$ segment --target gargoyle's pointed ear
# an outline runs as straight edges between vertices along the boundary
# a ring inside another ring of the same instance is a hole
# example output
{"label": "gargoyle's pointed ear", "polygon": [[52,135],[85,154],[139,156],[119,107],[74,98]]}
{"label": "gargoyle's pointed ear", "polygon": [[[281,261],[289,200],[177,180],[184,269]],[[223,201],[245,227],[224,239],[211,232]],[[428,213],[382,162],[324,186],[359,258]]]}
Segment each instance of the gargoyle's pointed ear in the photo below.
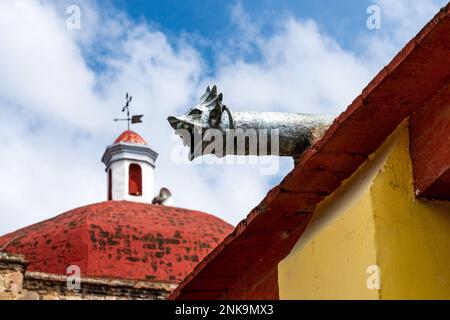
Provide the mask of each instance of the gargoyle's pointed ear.
{"label": "gargoyle's pointed ear", "polygon": [[200,103],[205,102],[209,97],[211,93],[211,91],[210,86],[207,86],[205,93],[201,96],[200,101]]}
{"label": "gargoyle's pointed ear", "polygon": [[217,87],[218,86],[214,85],[211,91],[213,97],[217,96]]}
{"label": "gargoyle's pointed ear", "polygon": [[222,119],[222,115],[223,111],[221,102],[222,98],[222,94],[220,94],[214,102],[212,107],[214,108],[210,109],[209,117],[208,121],[210,126],[213,128],[217,128],[220,124]]}

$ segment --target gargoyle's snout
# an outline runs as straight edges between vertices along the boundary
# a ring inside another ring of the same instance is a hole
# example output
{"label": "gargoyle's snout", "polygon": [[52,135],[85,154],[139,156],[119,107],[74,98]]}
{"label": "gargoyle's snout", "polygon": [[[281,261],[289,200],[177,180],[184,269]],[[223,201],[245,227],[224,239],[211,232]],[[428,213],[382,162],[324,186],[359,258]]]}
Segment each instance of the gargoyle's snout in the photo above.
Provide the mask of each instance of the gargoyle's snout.
{"label": "gargoyle's snout", "polygon": [[202,149],[202,142],[198,143],[196,147],[194,144],[194,132],[202,132],[200,131],[196,131],[194,126],[184,121],[177,118],[178,117],[169,116],[167,119],[171,126],[175,131],[182,139],[184,145],[189,147],[189,153],[188,158],[192,161],[195,157],[195,153],[197,149],[201,151]]}
{"label": "gargoyle's snout", "polygon": [[178,124],[181,122],[175,117],[171,116],[170,115],[167,119],[170,124],[174,130],[177,130],[178,128]]}

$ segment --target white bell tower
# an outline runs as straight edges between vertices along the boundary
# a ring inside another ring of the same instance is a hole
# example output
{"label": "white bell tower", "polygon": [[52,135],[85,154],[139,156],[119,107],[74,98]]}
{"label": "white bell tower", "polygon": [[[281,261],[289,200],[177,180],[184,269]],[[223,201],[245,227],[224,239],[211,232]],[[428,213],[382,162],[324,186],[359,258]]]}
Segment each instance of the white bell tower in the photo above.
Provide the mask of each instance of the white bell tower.
{"label": "white bell tower", "polygon": [[150,148],[144,139],[139,135],[131,130],[127,130],[120,135],[113,144],[107,147],[102,158],[102,162],[106,165],[107,181],[107,199],[115,201],[124,200],[138,202],[151,203],[155,195],[154,186],[154,172],[155,164],[158,154]]}

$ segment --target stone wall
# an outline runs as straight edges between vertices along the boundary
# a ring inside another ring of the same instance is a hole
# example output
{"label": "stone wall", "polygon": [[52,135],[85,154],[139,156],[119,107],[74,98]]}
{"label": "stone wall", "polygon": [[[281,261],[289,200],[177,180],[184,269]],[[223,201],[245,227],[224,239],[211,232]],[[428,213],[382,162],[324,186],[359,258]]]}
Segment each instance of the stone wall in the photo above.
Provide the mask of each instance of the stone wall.
{"label": "stone wall", "polygon": [[26,272],[25,274],[23,287],[28,291],[34,292],[38,294],[41,300],[128,300],[162,300],[166,299],[168,295],[177,286],[173,284],[149,282],[131,281],[117,279],[104,279],[82,278],[80,284],[79,290],[69,288],[67,281],[68,277],[64,275],[57,275],[34,272]]}
{"label": "stone wall", "polygon": [[177,285],[173,283],[158,283],[146,281],[130,281],[119,279],[104,279],[80,278],[80,285],[78,289],[71,289],[68,285],[68,276],[64,275],[58,275],[26,271],[27,264],[23,256],[2,252],[0,252],[0,300],[164,300],[175,289]]}
{"label": "stone wall", "polygon": [[2,252],[0,252],[0,300],[14,300],[21,299],[34,300],[40,298],[37,294],[33,292],[29,292],[23,289],[24,274],[26,269],[27,264],[23,256]]}

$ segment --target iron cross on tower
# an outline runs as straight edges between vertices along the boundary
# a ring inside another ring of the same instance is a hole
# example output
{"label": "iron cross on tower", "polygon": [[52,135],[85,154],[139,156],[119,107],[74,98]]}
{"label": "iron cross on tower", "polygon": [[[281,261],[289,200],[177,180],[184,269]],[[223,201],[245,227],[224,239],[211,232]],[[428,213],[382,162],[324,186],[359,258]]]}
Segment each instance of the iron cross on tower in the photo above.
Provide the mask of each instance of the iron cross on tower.
{"label": "iron cross on tower", "polygon": [[126,103],[122,110],[122,112],[127,112],[127,118],[118,119],[114,119],[114,121],[127,121],[127,126],[129,131],[130,129],[130,124],[142,123],[142,119],[143,115],[133,115],[130,117],[129,105],[132,100],[132,96],[130,96],[127,92],[126,94]]}

